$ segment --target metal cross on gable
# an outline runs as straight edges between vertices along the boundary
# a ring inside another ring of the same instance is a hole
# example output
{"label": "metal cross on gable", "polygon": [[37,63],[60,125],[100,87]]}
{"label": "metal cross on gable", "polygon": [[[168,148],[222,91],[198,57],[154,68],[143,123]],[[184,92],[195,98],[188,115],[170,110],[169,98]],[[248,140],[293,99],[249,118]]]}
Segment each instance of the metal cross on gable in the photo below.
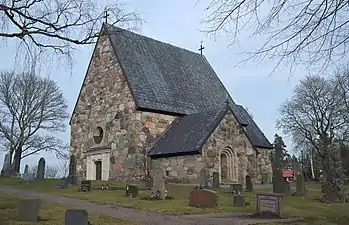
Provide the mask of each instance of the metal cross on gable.
{"label": "metal cross on gable", "polygon": [[110,15],[106,9],[105,13],[105,17],[104,15],[105,20],[105,24],[107,24],[108,20],[107,22],[108,19],[108,15],[109,17]]}
{"label": "metal cross on gable", "polygon": [[199,49],[201,56],[204,48],[203,45],[203,41],[201,41],[200,48],[199,47],[198,51]]}

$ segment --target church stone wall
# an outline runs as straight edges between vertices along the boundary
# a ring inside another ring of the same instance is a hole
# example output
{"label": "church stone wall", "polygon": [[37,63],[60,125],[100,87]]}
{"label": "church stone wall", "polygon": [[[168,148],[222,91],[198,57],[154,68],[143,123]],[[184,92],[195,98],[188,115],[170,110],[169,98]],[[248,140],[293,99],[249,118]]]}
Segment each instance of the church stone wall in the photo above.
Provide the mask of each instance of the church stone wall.
{"label": "church stone wall", "polygon": [[[87,173],[96,173],[93,171],[87,171],[88,164],[85,153],[90,150],[97,149],[101,149],[110,151],[110,163],[109,179],[131,180],[140,179],[144,176],[146,165],[145,154],[154,141],[168,126],[173,121],[174,117],[152,113],[136,111],[134,102],[131,94],[116,58],[109,40],[106,35],[102,35],[97,42],[80,95],[71,123],[70,151],[77,156],[78,174],[81,177],[86,178]],[[103,132],[102,141],[98,144],[95,143],[94,136],[101,134],[100,127]],[[102,164],[108,164],[102,156],[103,160]]]}
{"label": "church stone wall", "polygon": [[232,163],[230,169],[230,173],[228,182],[236,182],[245,183],[245,179],[246,175],[250,175],[257,183],[258,175],[258,165],[256,153],[252,146],[243,132],[240,131],[240,128],[234,117],[231,113],[227,113],[227,114],[206,142],[203,147],[201,155],[175,157],[155,159],[152,160],[152,166],[162,166],[166,171],[168,181],[183,183],[200,183],[200,170],[203,168],[208,168],[211,176],[210,179],[212,183],[212,173],[216,171],[222,175],[221,161],[220,153],[230,151],[231,153],[231,159]]}

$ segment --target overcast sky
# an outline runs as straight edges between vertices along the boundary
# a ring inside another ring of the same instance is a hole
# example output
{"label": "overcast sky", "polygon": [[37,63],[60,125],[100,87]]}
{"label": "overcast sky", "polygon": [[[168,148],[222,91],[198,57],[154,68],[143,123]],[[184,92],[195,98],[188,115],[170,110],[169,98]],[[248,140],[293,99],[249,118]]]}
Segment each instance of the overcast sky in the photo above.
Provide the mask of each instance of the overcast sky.
{"label": "overcast sky", "polygon": [[[197,5],[195,0],[188,0],[166,1],[161,0],[143,1],[130,0],[126,2],[129,9],[139,11],[140,15],[145,22],[142,27],[142,34],[189,50],[197,52],[202,40],[204,44],[204,54],[230,93],[235,102],[243,105],[250,109],[256,122],[271,142],[276,131],[275,126],[275,122],[279,114],[278,110],[281,103],[292,95],[292,90],[297,81],[306,74],[306,71],[299,70],[296,75],[291,76],[287,71],[278,71],[271,76],[268,76],[274,65],[271,61],[258,66],[256,62],[248,62],[247,64],[234,67],[235,63],[243,58],[239,53],[255,49],[262,44],[262,40],[242,38],[239,45],[228,46],[229,42],[226,38],[222,37],[218,40],[211,39],[199,30],[205,27],[201,22],[205,15],[204,7],[207,7],[208,1],[200,0]],[[74,63],[72,71],[66,70],[52,70],[50,74],[41,74],[48,75],[57,82],[62,89],[69,106],[69,113],[71,113],[77,98],[91,55],[93,46],[84,46],[78,48],[74,58]],[[14,41],[9,41],[6,47],[0,48],[1,56],[0,70],[11,69],[15,66],[13,60],[15,50]],[[54,155],[47,153],[42,153],[23,160],[21,171],[24,169],[24,164],[35,165],[40,157],[45,157],[47,165],[56,163]],[[69,142],[69,134],[70,130],[68,125],[67,132],[61,135],[63,139]],[[2,169],[4,153],[0,153],[0,164]],[[291,146],[290,142],[286,140],[287,145]],[[249,34],[242,34],[243,37]]]}

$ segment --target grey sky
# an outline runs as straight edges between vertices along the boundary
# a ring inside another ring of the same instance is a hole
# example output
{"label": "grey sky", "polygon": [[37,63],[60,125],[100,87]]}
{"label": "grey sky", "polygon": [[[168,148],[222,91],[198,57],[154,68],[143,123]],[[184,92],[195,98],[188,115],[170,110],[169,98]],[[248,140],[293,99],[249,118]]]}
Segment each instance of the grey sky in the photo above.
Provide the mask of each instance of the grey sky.
{"label": "grey sky", "polygon": [[[142,27],[142,34],[192,51],[197,51],[202,40],[205,48],[203,52],[206,57],[230,93],[235,102],[243,105],[249,108],[253,115],[256,122],[272,143],[275,132],[275,122],[278,115],[278,109],[280,104],[292,95],[292,90],[295,84],[305,73],[301,71],[289,78],[288,71],[277,72],[271,76],[268,75],[274,65],[270,62],[258,66],[254,61],[234,68],[235,63],[243,58],[238,53],[255,49],[262,43],[260,40],[254,40],[245,38],[240,40],[240,46],[236,45],[228,47],[229,40],[223,37],[218,40],[214,40],[209,38],[199,30],[204,28],[204,24],[201,24],[201,20],[205,17],[204,7],[210,2],[201,0],[194,8],[196,0],[188,0],[166,1],[156,0],[150,1],[130,0],[126,2],[129,9],[135,9],[139,11],[142,18],[145,22]],[[52,69],[49,75],[56,81],[62,89],[69,106],[69,113],[71,113],[78,95],[88,64],[92,51],[92,46],[83,46],[78,48],[74,58],[74,64],[71,75],[69,70],[60,70]],[[11,69],[14,67],[13,57],[15,52],[14,41],[8,41],[8,46],[0,48],[1,56],[0,70]],[[37,163],[38,159],[43,155],[46,159],[47,164],[51,164],[56,163],[54,155],[47,152],[24,159],[20,170],[24,169],[24,164],[32,165]],[[69,143],[69,134],[70,130],[68,126],[67,132],[61,135]],[[2,166],[4,153],[0,153],[0,165]],[[291,142],[286,142],[289,147]]]}

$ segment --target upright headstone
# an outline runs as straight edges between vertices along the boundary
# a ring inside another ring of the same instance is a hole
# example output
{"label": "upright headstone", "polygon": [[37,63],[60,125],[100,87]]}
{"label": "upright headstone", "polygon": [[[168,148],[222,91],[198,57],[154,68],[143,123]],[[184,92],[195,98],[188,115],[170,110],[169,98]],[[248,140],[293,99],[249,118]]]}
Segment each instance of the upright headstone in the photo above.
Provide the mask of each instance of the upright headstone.
{"label": "upright headstone", "polygon": [[24,174],[28,175],[29,171],[29,167],[27,163],[25,166],[25,167],[23,175],[26,175]]}
{"label": "upright headstone", "polygon": [[235,195],[243,195],[244,193],[243,186],[242,184],[234,183],[235,184],[230,184],[230,194]]}
{"label": "upright headstone", "polygon": [[4,161],[3,167],[1,171],[1,177],[8,177],[10,176],[11,166],[11,156],[8,152],[5,156]]}
{"label": "upright headstone", "polygon": [[23,174],[22,177],[22,178],[25,183],[29,183],[30,182],[34,179],[33,174],[28,165],[25,165],[25,169]]}
{"label": "upright headstone", "polygon": [[257,213],[260,214],[266,213],[270,213],[278,217],[283,217],[283,194],[275,193],[257,193],[256,195],[257,199],[256,203]]}
{"label": "upright headstone", "polygon": [[38,218],[39,215],[40,199],[24,199],[20,201],[18,211],[17,219],[21,221],[27,221],[36,222]]}
{"label": "upright headstone", "polygon": [[304,177],[302,174],[298,174],[296,180],[296,194],[299,196],[304,196],[306,192]]}
{"label": "upright headstone", "polygon": [[284,186],[285,190],[284,191],[284,196],[291,196],[292,194],[291,183],[287,181],[285,181]]}
{"label": "upright headstone", "polygon": [[217,189],[220,188],[219,173],[217,172],[213,172],[213,176],[212,187],[213,189]]}
{"label": "upright headstone", "polygon": [[69,164],[69,174],[70,184],[75,185],[77,185],[77,168],[76,157],[73,153],[70,157]]}
{"label": "upright headstone", "polygon": [[153,195],[158,195],[158,197],[162,200],[164,200],[166,198],[165,193],[165,171],[164,169],[160,167],[157,167],[152,170],[153,185],[152,189]]}
{"label": "upright headstone", "polygon": [[126,197],[136,198],[138,196],[139,190],[137,186],[133,185],[128,185],[126,188]]}
{"label": "upright headstone", "polygon": [[233,198],[233,206],[236,207],[243,207],[245,206],[245,202],[244,197],[243,195],[234,195]]}
{"label": "upright headstone", "polygon": [[36,177],[36,179],[44,179],[45,175],[45,160],[42,156],[39,160],[38,165]]}
{"label": "upright headstone", "polygon": [[245,177],[246,183],[246,191],[249,192],[253,192],[253,183],[250,175],[248,175]]}
{"label": "upright headstone", "polygon": [[89,224],[88,219],[88,213],[86,210],[74,209],[67,209],[65,213],[64,225],[87,225]]}
{"label": "upright headstone", "polygon": [[197,189],[191,191],[189,197],[189,206],[193,207],[208,208],[212,208],[217,206],[217,194],[215,191],[204,189]]}
{"label": "upright headstone", "polygon": [[209,170],[205,168],[204,168],[200,170],[200,188],[208,188],[209,172]]}

